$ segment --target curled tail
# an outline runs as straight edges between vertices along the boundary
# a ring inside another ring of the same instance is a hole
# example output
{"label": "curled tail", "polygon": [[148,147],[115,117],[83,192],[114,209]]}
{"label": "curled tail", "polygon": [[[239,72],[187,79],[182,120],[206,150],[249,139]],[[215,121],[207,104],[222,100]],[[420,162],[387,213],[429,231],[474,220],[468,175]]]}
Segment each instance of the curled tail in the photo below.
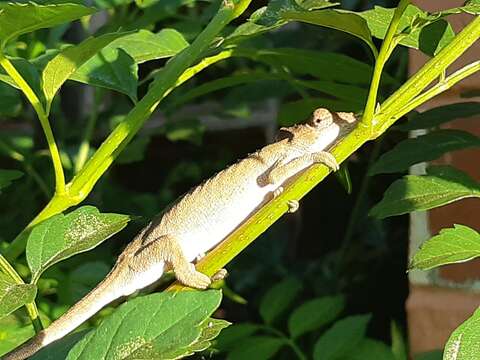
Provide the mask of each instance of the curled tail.
{"label": "curled tail", "polygon": [[96,287],[58,319],[51,323],[49,327],[41,331],[34,337],[20,347],[5,355],[1,360],[21,360],[26,359],[31,356],[45,346],[65,336],[91,317],[109,303],[122,296],[127,295],[124,288],[125,282],[125,267],[115,266],[102,282],[99,283]]}

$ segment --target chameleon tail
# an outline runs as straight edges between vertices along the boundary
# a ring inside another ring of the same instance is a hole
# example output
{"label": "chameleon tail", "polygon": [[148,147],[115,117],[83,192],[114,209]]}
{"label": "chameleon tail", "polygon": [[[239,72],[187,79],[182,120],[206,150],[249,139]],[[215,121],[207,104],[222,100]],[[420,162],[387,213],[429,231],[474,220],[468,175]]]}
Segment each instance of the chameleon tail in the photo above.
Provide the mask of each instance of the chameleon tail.
{"label": "chameleon tail", "polygon": [[99,283],[96,287],[58,319],[51,323],[49,327],[41,331],[34,337],[20,347],[5,355],[1,360],[21,360],[26,359],[47,345],[65,336],[87,320],[105,306],[116,299],[122,296],[127,295],[124,290],[125,282],[125,278],[121,272],[125,272],[124,267],[115,266],[110,273],[103,281]]}

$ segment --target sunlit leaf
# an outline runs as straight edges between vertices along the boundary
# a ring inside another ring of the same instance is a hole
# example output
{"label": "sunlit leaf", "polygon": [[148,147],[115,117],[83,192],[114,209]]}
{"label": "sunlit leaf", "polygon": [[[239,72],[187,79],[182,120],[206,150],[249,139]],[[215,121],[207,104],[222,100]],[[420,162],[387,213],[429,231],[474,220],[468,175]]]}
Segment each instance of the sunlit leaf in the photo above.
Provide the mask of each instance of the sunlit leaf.
{"label": "sunlit leaf", "polygon": [[457,328],[450,336],[449,340],[448,340],[444,350],[443,360],[474,360],[478,358],[478,354],[480,354],[480,310],[477,309],[474,314]]}
{"label": "sunlit leaf", "polygon": [[383,154],[372,166],[369,171],[370,176],[377,174],[398,172],[406,170],[411,166],[418,163],[434,160],[438,158],[446,153],[457,150],[480,146],[480,139],[474,135],[465,131],[450,129],[444,129],[430,132],[425,135],[405,140],[396,145],[393,149]]}
{"label": "sunlit leaf", "polygon": [[354,12],[334,9],[324,9],[326,10],[306,11],[296,11],[292,10],[286,11],[281,14],[282,19],[290,21],[298,21],[321,26],[331,28],[348,33],[364,41],[372,50],[375,55],[377,52],[376,48],[373,42],[369,28],[365,19]]}
{"label": "sunlit leaf", "polygon": [[65,360],[116,359],[177,359],[191,354],[204,348],[206,343],[225,326],[226,322],[214,320],[208,318],[219,305],[221,300],[221,291],[209,290],[207,291],[185,291],[174,294],[167,292],[153,294],[137,298],[127,302],[118,308],[112,315],[105,319],[95,331],[90,333],[74,346]]}
{"label": "sunlit leaf", "polygon": [[87,251],[95,247],[99,244],[124,228],[130,219],[127,215],[104,213],[100,213],[95,207],[89,206],[84,206],[65,215],[61,214],[56,215],[46,220],[33,228],[29,236],[26,250],[27,260],[32,273],[32,283],[36,282],[43,271],[54,264],[59,262],[76,254]]}
{"label": "sunlit leaf", "polygon": [[16,37],[22,34],[28,33],[43,28],[49,28],[64,23],[72,21],[87,15],[93,14],[96,10],[95,8],[83,6],[84,5],[70,3],[68,4],[61,4],[41,5],[31,2],[23,4],[13,3],[0,3],[0,40],[3,47],[7,41]]}
{"label": "sunlit leaf", "polygon": [[466,174],[450,166],[432,166],[427,169],[427,174],[422,176],[408,175],[401,179],[394,182],[386,191],[382,200],[371,209],[370,215],[379,218],[384,218],[390,216],[399,215],[420,210],[426,210],[445,205],[464,198],[473,197],[480,197],[480,185],[474,180]]}
{"label": "sunlit leaf", "polygon": [[439,234],[426,241],[417,252],[414,256],[409,267],[411,269],[417,269],[426,270],[443,265],[464,262],[480,256],[480,234],[476,231],[466,226],[455,224],[453,228],[442,229]]}
{"label": "sunlit leaf", "polygon": [[458,119],[471,117],[473,116],[480,115],[480,103],[476,102],[467,102],[463,103],[459,103],[446,105],[434,108],[421,113],[416,114],[409,119],[408,123],[396,127],[401,130],[407,131],[419,129],[427,129],[437,127],[447,122]]}
{"label": "sunlit leaf", "polygon": [[37,289],[35,285],[29,284],[17,284],[4,273],[0,272],[0,320],[22,306],[33,301],[35,298]]}
{"label": "sunlit leaf", "polygon": [[103,48],[119,37],[125,36],[125,33],[111,33],[95,37],[88,38],[78,45],[65,48],[46,64],[42,74],[43,88],[46,97],[48,108],[56,93],[67,79],[80,67]]}

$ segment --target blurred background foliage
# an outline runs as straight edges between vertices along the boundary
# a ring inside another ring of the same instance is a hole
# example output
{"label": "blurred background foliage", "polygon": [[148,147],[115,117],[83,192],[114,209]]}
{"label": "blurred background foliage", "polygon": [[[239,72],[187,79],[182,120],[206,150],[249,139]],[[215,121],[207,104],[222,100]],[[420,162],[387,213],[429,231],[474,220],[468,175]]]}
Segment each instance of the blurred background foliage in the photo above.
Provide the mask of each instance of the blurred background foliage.
{"label": "blurred background foliage", "polygon": [[[334,110],[360,111],[365,103],[369,78],[364,70],[373,60],[368,46],[348,34],[303,23],[291,23],[281,28],[244,41],[246,47],[284,49],[275,55],[264,51],[264,62],[237,57],[212,66],[173,92],[109,171],[96,186],[84,204],[94,205],[104,212],[118,212],[137,216],[137,220],[114,238],[92,252],[82,254],[51,268],[39,282],[38,305],[46,321],[55,319],[80,298],[105,275],[124,246],[143,225],[170,202],[196,184],[273,139],[273,129],[304,120],[313,107],[326,106]],[[333,175],[302,201],[299,212],[284,217],[229,265],[230,275],[225,284],[225,299],[218,315],[250,329],[233,327],[223,333],[211,356],[222,357],[225,352],[242,359],[249,354],[233,354],[232,343],[246,343],[242,348],[276,349],[276,358],[291,359],[296,346],[311,354],[315,340],[334,320],[356,323],[357,335],[394,344],[401,350],[405,328],[404,304],[407,294],[406,276],[408,225],[406,216],[379,220],[367,217],[368,211],[397,175],[366,176],[367,169],[379,153],[389,149],[407,135],[392,131],[374,144],[368,144],[348,162],[353,190],[350,195]],[[38,121],[17,90],[0,82],[0,168],[17,169],[25,173],[22,179],[1,193],[0,250],[20,232],[53,194],[54,182],[49,156]],[[6,53],[41,64],[51,48],[58,48],[67,43],[77,43],[90,35],[120,30],[144,29],[156,33],[164,29],[173,29],[189,42],[208,23],[219,1],[169,0],[95,0],[88,3],[106,10],[83,21],[30,33],[9,44]],[[119,66],[131,66],[131,76],[120,91],[113,91],[103,84],[95,88],[69,80],[53,104],[51,119],[68,179],[74,174],[85,138],[91,139],[87,153],[91,153],[133,106],[135,99],[143,94],[165,58],[133,64],[128,54],[118,49]],[[291,333],[292,316],[300,307],[313,301],[313,307],[335,310],[306,330],[293,347],[272,343],[269,332]],[[406,48],[398,48],[388,65],[383,87],[385,94],[405,79],[408,58]],[[358,11],[369,9],[375,5],[393,7],[397,1],[341,0],[342,8]],[[22,327],[24,323],[20,312],[3,320],[0,327],[5,331]],[[19,260],[15,266],[21,275],[29,275],[25,260]],[[251,16],[253,11],[248,11],[231,25],[231,30]],[[290,55],[288,48],[304,49],[304,56]],[[93,319],[94,324],[111,311],[108,307]],[[264,1],[253,1],[251,10],[268,4]],[[133,81],[134,92],[129,91],[129,81]],[[11,347],[3,341],[0,347]],[[373,348],[387,346],[377,343]],[[25,335],[32,331],[24,328]]]}

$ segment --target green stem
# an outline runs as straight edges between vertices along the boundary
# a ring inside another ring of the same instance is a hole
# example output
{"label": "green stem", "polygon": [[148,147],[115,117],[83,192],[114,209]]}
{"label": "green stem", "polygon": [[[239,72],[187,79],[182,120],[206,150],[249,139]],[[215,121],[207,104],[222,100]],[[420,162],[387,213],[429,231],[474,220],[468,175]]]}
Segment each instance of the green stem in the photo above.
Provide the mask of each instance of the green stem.
{"label": "green stem", "polygon": [[60,195],[65,194],[65,179],[59,153],[48,118],[44,110],[38,97],[9,60],[0,51],[0,64],[6,72],[15,82],[22,91],[36,112],[45,135],[50,152],[53,164],[55,175],[55,192]]}
{"label": "green stem", "polygon": [[[292,183],[288,185],[280,195],[261,208],[197,263],[196,268],[203,273],[212,276],[234,258],[254,240],[284,214],[288,210],[287,201],[300,199],[304,196],[328,175],[329,169],[322,165],[314,165],[298,176]],[[381,107],[381,113],[375,115],[373,131],[376,138],[397,120],[396,114],[404,107],[456,59],[480,37],[480,17],[477,17],[469,24],[438,54],[426,64],[405,84],[385,101]],[[357,126],[329,151],[336,157],[338,163],[342,162],[352,154],[361,146],[372,138],[372,133],[368,127],[362,126]],[[178,291],[186,289],[177,283],[168,288],[172,291]]]}
{"label": "green stem", "polygon": [[300,360],[307,360],[307,357],[302,351],[296,344],[293,339],[292,339],[288,337],[281,331],[268,325],[260,325],[260,328],[267,332],[269,332],[275,335],[283,340],[287,345],[291,347],[291,348]]}
{"label": "green stem", "polygon": [[426,88],[430,84],[436,79],[457,59],[480,37],[480,16],[476,16],[461,32],[457,34],[453,40],[439,52],[436,56],[431,59],[413,76],[406,82],[382,104],[380,112],[375,115],[374,133],[374,137],[379,136],[397,120],[398,120],[401,109],[403,108]]}
{"label": "green stem", "polygon": [[401,0],[395,11],[388,28],[378,56],[376,60],[368,97],[367,102],[365,107],[361,124],[371,130],[374,116],[377,104],[377,97],[384,66],[397,43],[394,39],[402,16],[406,8],[409,4],[411,0]]}
{"label": "green stem", "polygon": [[460,69],[451,75],[446,78],[440,80],[439,83],[432,87],[423,93],[416,97],[402,108],[398,112],[397,116],[400,117],[404,115],[443,92],[449,89],[454,85],[460,81],[480,70],[480,61],[476,61]]}
{"label": "green stem", "polygon": [[97,93],[94,89],[94,103],[92,107],[90,115],[88,118],[83,138],[78,151],[75,163],[74,170],[76,174],[82,169],[84,165],[87,160],[90,149],[90,143],[95,127],[98,116],[99,99],[97,98]]}
{"label": "green stem", "polygon": [[286,343],[287,343],[297,356],[299,360],[307,360],[307,358],[305,354],[302,351],[295,343],[292,339],[286,338],[285,339]]}
{"label": "green stem", "polygon": [[[6,259],[0,254],[0,269],[4,273],[11,278],[11,280],[17,284],[21,285],[25,284],[23,280],[20,276]],[[27,313],[30,318],[36,333],[37,333],[43,329],[35,302],[31,302],[33,303],[26,304]]]}

